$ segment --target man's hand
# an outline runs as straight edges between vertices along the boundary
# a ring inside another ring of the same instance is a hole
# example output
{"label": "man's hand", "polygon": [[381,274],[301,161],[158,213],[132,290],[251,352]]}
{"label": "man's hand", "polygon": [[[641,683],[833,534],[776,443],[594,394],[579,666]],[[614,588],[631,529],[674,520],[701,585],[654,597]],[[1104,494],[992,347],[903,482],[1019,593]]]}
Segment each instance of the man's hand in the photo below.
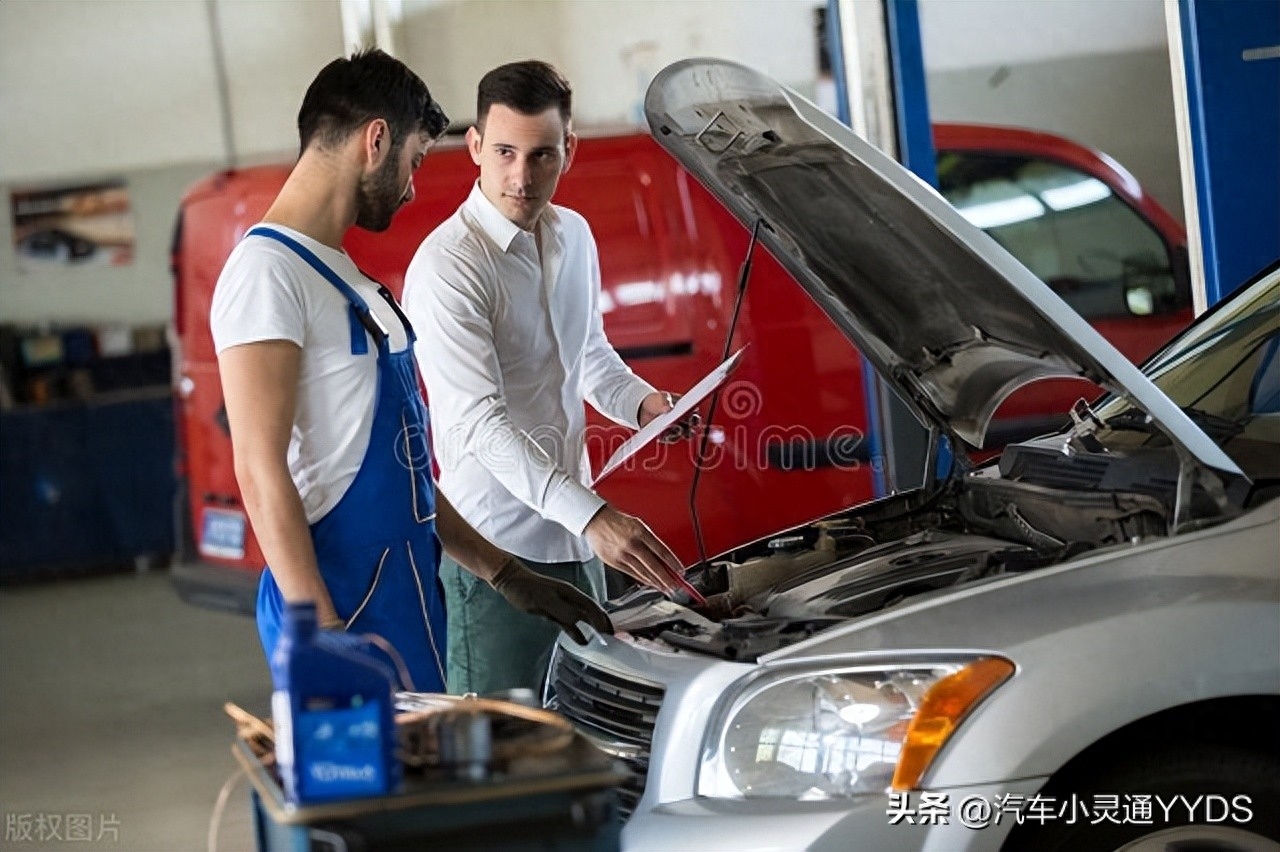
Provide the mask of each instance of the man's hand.
{"label": "man's hand", "polygon": [[556,623],[579,645],[585,645],[589,642],[577,626],[577,621],[584,621],[599,632],[613,634],[613,627],[608,616],[596,602],[569,583],[543,576],[530,569],[512,555],[490,579],[491,586],[516,608],[524,612],[546,618]]}
{"label": "man's hand", "polygon": [[677,588],[671,578],[672,573],[683,575],[684,569],[675,555],[639,518],[620,512],[606,503],[586,526],[584,533],[594,553],[607,564],[629,575],[643,585],[670,592]]}
{"label": "man's hand", "polygon": [[[638,425],[642,428],[654,419],[670,411],[674,406],[680,395],[664,392],[655,392],[646,396],[642,401],[638,415]],[[666,430],[659,438],[660,442],[669,444],[691,437],[701,422],[701,418],[696,409]]]}

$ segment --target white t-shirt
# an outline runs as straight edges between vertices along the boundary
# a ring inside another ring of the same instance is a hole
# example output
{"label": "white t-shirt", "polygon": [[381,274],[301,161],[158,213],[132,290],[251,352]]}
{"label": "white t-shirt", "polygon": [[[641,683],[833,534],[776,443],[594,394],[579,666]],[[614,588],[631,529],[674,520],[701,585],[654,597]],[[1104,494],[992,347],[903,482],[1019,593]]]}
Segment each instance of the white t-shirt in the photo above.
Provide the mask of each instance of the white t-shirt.
{"label": "white t-shirt", "polygon": [[[366,453],[375,409],[377,347],[366,331],[368,353],[352,356],[348,301],[332,283],[318,273],[292,250],[275,239],[249,235],[235,247],[221,273],[212,300],[210,321],[215,350],[220,353],[233,346],[271,340],[288,340],[302,349],[297,405],[288,451],[288,466],[303,503],[309,524],[325,516],[339,501],[357,473]],[[270,227],[302,243],[361,295],[388,332],[391,351],[403,350],[408,344],[404,326],[377,290],[377,285],[358,271],[350,257],[293,230],[272,223]]]}

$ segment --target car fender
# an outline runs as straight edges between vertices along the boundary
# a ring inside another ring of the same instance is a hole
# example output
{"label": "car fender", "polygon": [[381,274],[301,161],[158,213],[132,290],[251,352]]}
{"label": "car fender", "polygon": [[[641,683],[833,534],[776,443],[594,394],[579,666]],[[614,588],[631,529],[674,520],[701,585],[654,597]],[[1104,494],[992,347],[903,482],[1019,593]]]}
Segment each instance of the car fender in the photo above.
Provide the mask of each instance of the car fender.
{"label": "car fender", "polygon": [[1049,775],[1093,743],[1135,721],[1167,709],[1210,698],[1243,695],[1280,695],[1280,672],[1275,667],[1276,638],[1280,633],[1280,569],[1274,557],[1280,502],[1275,500],[1227,524],[1150,543],[1112,548],[1063,565],[980,583],[882,611],[762,659],[768,663],[848,660],[858,662],[962,653],[1003,655],[1016,665],[1015,675],[976,708],[960,726],[924,779],[928,788],[982,784],[1035,775]]}

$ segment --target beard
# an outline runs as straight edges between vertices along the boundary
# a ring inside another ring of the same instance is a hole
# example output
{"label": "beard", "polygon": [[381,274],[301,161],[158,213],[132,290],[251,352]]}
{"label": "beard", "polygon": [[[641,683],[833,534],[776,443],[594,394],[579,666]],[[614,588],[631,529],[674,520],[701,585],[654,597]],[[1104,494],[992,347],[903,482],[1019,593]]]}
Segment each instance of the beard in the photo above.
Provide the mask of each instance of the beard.
{"label": "beard", "polygon": [[404,194],[404,187],[399,181],[397,152],[393,151],[380,168],[373,174],[362,179],[358,188],[356,226],[372,232],[382,232],[388,229],[395,213],[401,205]]}

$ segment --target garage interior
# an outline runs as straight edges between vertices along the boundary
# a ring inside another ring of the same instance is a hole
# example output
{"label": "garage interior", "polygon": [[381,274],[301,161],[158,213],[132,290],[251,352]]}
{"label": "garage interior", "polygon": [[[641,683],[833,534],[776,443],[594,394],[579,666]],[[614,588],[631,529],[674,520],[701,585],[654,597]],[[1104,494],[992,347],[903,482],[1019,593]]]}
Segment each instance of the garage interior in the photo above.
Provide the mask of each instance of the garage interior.
{"label": "garage interior", "polygon": [[[10,215],[0,216],[0,528],[0,803],[6,818],[5,850],[64,848],[36,835],[54,818],[89,815],[92,836],[72,848],[154,850],[213,848],[247,850],[257,845],[246,783],[225,789],[238,767],[229,750],[235,729],[221,707],[228,701],[269,719],[271,683],[250,618],[180,600],[169,577],[175,567],[196,560],[179,471],[174,401],[180,379],[171,259],[176,214],[187,187],[221,170],[290,161],[296,156],[295,116],[301,94],[319,67],[356,46],[378,44],[416,70],[451,117],[468,122],[478,77],[499,63],[536,56],[556,64],[574,84],[578,127],[642,127],[644,89],[663,66],[691,56],[722,56],[759,70],[826,107],[837,95],[820,50],[820,22],[832,10],[881,5],[875,0],[698,0],[63,0],[5,0],[0,8],[0,189],[11,200]],[[1211,302],[1244,279],[1225,272],[1215,292],[1207,221],[1218,214],[1189,188],[1189,146],[1178,106],[1181,44],[1171,58],[1169,15],[1178,16],[1177,0],[1134,0],[1106,4],[1067,0],[886,0],[917,9],[926,90],[907,93],[934,122],[1005,125],[1057,134],[1115,158],[1187,232],[1203,301],[1207,266]],[[59,236],[33,237],[20,202],[79,192],[113,198],[90,247]]]}

